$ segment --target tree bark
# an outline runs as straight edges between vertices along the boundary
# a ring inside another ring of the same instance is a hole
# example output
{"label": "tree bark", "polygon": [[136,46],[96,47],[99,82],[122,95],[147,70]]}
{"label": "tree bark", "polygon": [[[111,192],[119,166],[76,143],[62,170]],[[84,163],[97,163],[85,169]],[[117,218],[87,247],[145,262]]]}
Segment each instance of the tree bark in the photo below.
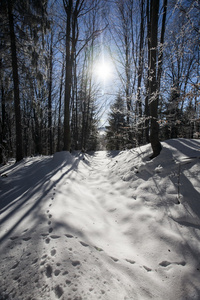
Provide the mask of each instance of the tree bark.
{"label": "tree bark", "polygon": [[159,4],[159,0],[151,0],[150,17],[151,32],[150,37],[150,69],[149,88],[150,96],[149,103],[151,122],[150,139],[151,145],[153,152],[151,158],[153,158],[159,155],[161,151],[162,147],[160,142],[159,139],[159,135],[158,112],[158,100],[157,77],[157,59],[158,37],[158,22]]}
{"label": "tree bark", "polygon": [[16,38],[14,28],[14,21],[12,9],[12,1],[8,0],[7,2],[8,6],[8,11],[9,25],[11,44],[12,65],[13,80],[14,86],[14,100],[15,116],[16,136],[16,162],[17,162],[23,159],[22,140],[22,135],[21,116],[20,101],[19,88],[18,67],[17,57],[16,42]]}
{"label": "tree bark", "polygon": [[61,151],[61,145],[60,147],[61,141],[61,114],[62,94],[63,86],[64,70],[64,59],[63,59],[61,75],[60,84],[59,96],[59,100],[58,117],[58,125],[57,142],[57,147],[56,151],[58,152]]}
{"label": "tree bark", "polygon": [[52,155],[53,153],[53,147],[52,130],[52,83],[53,65],[53,33],[51,33],[50,47],[49,64],[49,79],[48,77],[49,82],[49,86],[48,101],[48,136],[49,150],[49,154]]}
{"label": "tree bark", "polygon": [[62,150],[69,151],[70,151],[71,145],[71,141],[70,122],[70,103],[71,95],[72,75],[72,71],[71,50],[71,46],[70,48],[71,42],[71,23],[72,17],[73,1],[69,0],[66,9],[67,16],[66,31],[66,58],[65,79],[65,89],[64,110],[64,149]]}
{"label": "tree bark", "polygon": [[143,59],[144,53],[144,0],[142,0],[141,3],[141,11],[140,18],[141,16],[140,27],[140,38],[139,53],[138,72],[137,71],[138,77],[137,88],[136,115],[137,113],[139,117],[139,125],[136,127],[138,127],[137,132],[137,139],[138,145],[141,145],[143,142],[143,126],[144,125],[140,124],[140,119],[142,116],[142,106],[141,91],[141,87],[143,71],[143,67],[144,57]]}

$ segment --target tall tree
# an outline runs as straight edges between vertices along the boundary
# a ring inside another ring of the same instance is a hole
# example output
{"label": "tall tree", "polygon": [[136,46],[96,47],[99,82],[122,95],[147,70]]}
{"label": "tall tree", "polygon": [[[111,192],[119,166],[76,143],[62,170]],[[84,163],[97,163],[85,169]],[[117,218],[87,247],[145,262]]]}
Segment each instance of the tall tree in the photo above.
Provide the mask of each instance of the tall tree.
{"label": "tall tree", "polygon": [[111,112],[110,112],[108,120],[109,124],[106,128],[106,130],[107,148],[110,150],[121,150],[125,148],[127,143],[127,137],[126,132],[127,124],[125,110],[123,99],[119,93],[116,99],[114,103],[111,107]]}
{"label": "tall tree", "polygon": [[[3,25],[4,36],[8,28],[8,31],[10,38],[9,46],[10,50],[8,52],[10,56],[11,66],[7,65],[7,72],[12,69],[12,78],[13,84],[12,88],[14,96],[12,97],[14,101],[14,105],[15,127],[15,133],[13,134],[13,140],[15,140],[16,161],[20,161],[23,157],[23,140],[22,136],[26,131],[25,126],[22,126],[22,116],[24,121],[26,121],[25,115],[23,114],[22,105],[25,98],[24,94],[28,93],[28,86],[24,90],[23,85],[26,80],[27,83],[27,77],[31,77],[27,73],[33,63],[37,66],[37,51],[31,51],[32,47],[32,39],[37,40],[37,33],[44,28],[44,25],[46,21],[45,13],[47,1],[28,1],[24,0],[20,1],[13,0],[9,1],[7,0],[1,2],[1,8],[5,8],[5,15],[7,20]],[[32,54],[31,60],[27,55],[30,51]],[[20,79],[23,75],[23,80]]]}
{"label": "tall tree", "polygon": [[48,72],[49,70],[48,79],[48,134],[49,150],[49,154],[52,155],[53,153],[53,146],[52,129],[52,85],[53,67],[53,33],[52,31],[50,37],[49,54],[49,63]]}
{"label": "tall tree", "polygon": [[72,72],[73,54],[71,44],[71,31],[72,25],[73,5],[73,0],[63,0],[65,10],[67,18],[66,25],[66,54],[65,52],[66,57],[65,74],[65,87],[64,108],[64,149],[62,150],[70,151],[71,143],[70,122],[70,106],[71,94],[72,76]]}
{"label": "tall tree", "polygon": [[14,97],[15,117],[16,137],[16,160],[17,162],[23,159],[22,142],[22,134],[21,117],[20,100],[19,87],[18,66],[17,53],[16,42],[16,38],[14,26],[13,9],[13,5],[12,1],[7,0],[8,12],[9,24],[10,36],[11,44],[12,64],[13,79],[14,87]]}
{"label": "tall tree", "polygon": [[161,144],[159,140],[159,135],[158,112],[158,108],[160,88],[160,82],[162,67],[162,55],[163,51],[162,49],[164,41],[165,24],[167,4],[167,1],[164,1],[164,8],[162,25],[160,47],[161,47],[159,52],[159,48],[158,33],[159,9],[159,0],[149,0],[147,1],[149,16],[149,28],[148,35],[149,41],[148,45],[149,49],[148,48],[149,54],[149,75],[148,79],[149,93],[149,107],[151,124],[150,133],[150,140],[153,152],[151,159],[159,155],[162,148]]}

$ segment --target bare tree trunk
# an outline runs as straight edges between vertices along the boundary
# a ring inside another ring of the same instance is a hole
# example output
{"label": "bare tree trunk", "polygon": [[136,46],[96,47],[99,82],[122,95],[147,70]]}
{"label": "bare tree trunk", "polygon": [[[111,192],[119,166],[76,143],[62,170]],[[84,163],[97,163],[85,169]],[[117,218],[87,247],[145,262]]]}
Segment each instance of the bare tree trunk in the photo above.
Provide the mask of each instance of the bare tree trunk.
{"label": "bare tree trunk", "polygon": [[[144,57],[143,59],[144,49],[144,0],[141,0],[141,11],[140,34],[140,39],[139,54],[138,73],[137,95],[136,110],[136,112],[140,119],[142,116],[142,107],[141,90],[141,86],[143,71],[143,65]],[[138,125],[137,141],[139,145],[142,143],[143,129],[143,125],[141,124]]]}
{"label": "bare tree trunk", "polygon": [[150,141],[149,134],[150,129],[149,114],[150,116],[149,107],[149,94],[150,96],[149,87],[150,69],[150,46],[151,32],[150,15],[150,6],[149,1],[151,0],[147,0],[146,10],[147,22],[147,42],[148,48],[147,46],[148,52],[148,65],[147,76],[146,89],[145,106],[145,138],[147,143],[151,142]]}
{"label": "bare tree trunk", "polygon": [[60,145],[61,143],[61,111],[62,95],[63,85],[64,69],[64,59],[63,61],[61,75],[60,83],[59,100],[58,117],[58,128],[57,145],[57,150],[55,150],[59,152],[61,149]]}
{"label": "bare tree trunk", "polygon": [[71,141],[70,122],[70,103],[71,95],[72,75],[72,71],[71,50],[71,46],[70,48],[71,42],[71,23],[72,17],[73,1],[69,0],[66,9],[67,16],[66,31],[66,58],[65,79],[65,89],[64,110],[64,149],[62,150],[69,151],[70,151],[71,145]]}
{"label": "bare tree trunk", "polygon": [[1,99],[2,103],[1,108],[2,114],[2,118],[0,118],[0,164],[3,163],[5,163],[5,151],[4,147],[5,131],[5,102],[4,89],[3,84],[3,80],[1,80]]}
{"label": "bare tree trunk", "polygon": [[23,159],[22,140],[22,136],[21,115],[20,103],[19,88],[18,67],[17,57],[16,42],[16,38],[14,28],[14,22],[12,10],[12,1],[7,0],[8,7],[9,27],[10,33],[11,45],[12,65],[13,78],[14,88],[14,98],[15,116],[16,136],[16,162],[17,162]]}
{"label": "bare tree trunk", "polygon": [[48,77],[49,82],[49,86],[48,103],[48,136],[49,150],[49,154],[52,155],[53,153],[53,148],[52,131],[52,83],[53,65],[53,33],[51,33],[50,48],[49,65],[49,79]]}
{"label": "bare tree trunk", "polygon": [[166,25],[165,27],[166,22],[167,8],[167,1],[169,0],[164,0],[164,2],[163,6],[164,6],[163,10],[162,27],[161,31],[160,44],[158,60],[158,79],[157,81],[158,87],[157,87],[160,92],[160,83],[162,71],[163,55],[164,39],[165,31]]}
{"label": "bare tree trunk", "polygon": [[150,17],[151,30],[150,49],[150,74],[151,78],[149,78],[149,82],[150,96],[149,102],[151,122],[151,125],[150,140],[153,152],[151,158],[153,158],[159,155],[162,148],[159,139],[159,135],[158,112],[158,100],[157,77],[157,58],[158,36],[158,22],[159,4],[159,0],[151,0]]}

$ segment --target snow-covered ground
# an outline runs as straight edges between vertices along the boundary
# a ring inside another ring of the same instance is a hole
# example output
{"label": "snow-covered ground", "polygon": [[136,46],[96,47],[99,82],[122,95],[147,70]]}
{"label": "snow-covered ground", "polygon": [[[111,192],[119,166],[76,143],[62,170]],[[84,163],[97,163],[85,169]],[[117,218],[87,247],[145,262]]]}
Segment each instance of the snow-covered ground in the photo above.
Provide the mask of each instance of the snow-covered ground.
{"label": "snow-covered ground", "polygon": [[159,157],[149,161],[150,145],[121,152],[98,151],[92,155],[80,153],[71,154],[67,152],[56,153],[53,157],[36,157],[28,158],[17,164],[11,164],[0,168],[0,207],[1,211],[0,246],[0,299],[29,300],[47,300],[51,299],[72,300],[94,300],[98,299],[113,300],[143,300],[147,299],[170,300],[200,300],[200,140],[176,139],[162,142],[163,149]]}

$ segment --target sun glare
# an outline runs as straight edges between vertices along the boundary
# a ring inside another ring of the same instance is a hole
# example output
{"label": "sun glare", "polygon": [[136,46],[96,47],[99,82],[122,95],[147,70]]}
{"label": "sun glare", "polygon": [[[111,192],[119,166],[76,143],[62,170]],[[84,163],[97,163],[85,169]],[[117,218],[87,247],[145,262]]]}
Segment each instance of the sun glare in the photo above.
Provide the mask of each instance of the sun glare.
{"label": "sun glare", "polygon": [[111,65],[107,62],[104,61],[102,62],[97,63],[95,69],[95,73],[98,77],[101,80],[105,80],[103,81],[110,79],[112,76],[112,70]]}

